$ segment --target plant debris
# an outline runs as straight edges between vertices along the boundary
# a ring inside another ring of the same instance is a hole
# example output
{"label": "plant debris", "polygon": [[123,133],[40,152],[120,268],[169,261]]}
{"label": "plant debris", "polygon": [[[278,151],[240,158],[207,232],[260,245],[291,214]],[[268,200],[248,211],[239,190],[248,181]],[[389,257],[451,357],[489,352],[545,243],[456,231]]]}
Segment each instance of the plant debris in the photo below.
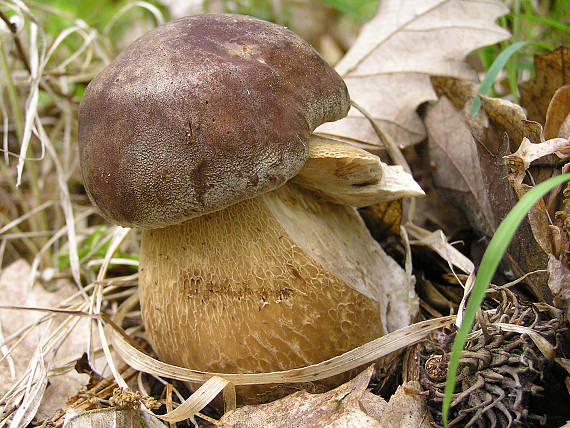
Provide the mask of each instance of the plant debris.
{"label": "plant debris", "polygon": [[[552,351],[559,357],[567,357],[568,349],[564,349],[564,343],[568,344],[568,322],[559,310],[552,307],[524,302],[507,288],[493,293],[498,305],[494,310],[481,311],[470,335],[468,344],[463,352],[459,367],[456,390],[452,397],[450,421],[450,426],[481,427],[528,426],[560,423],[570,418],[570,410],[567,405],[569,397],[568,392],[560,389],[561,383],[556,374],[564,371],[553,360],[545,355]],[[420,377],[422,386],[429,391],[429,405],[435,421],[442,426],[441,404],[444,393],[447,364],[455,334],[453,329],[446,329],[439,337],[425,344],[419,352],[423,363],[423,369]],[[533,332],[546,340],[546,344],[535,338],[521,331]],[[517,331],[511,331],[505,324],[513,326]]]}
{"label": "plant debris", "polygon": [[[348,118],[320,129],[324,134],[370,150],[391,166],[380,173],[364,161],[352,162],[356,150],[343,150],[342,162],[335,156],[316,156],[314,173],[322,172],[319,162],[327,162],[323,198],[341,190],[344,198],[365,195],[365,204],[372,203],[367,191],[407,171],[428,195],[422,200],[400,199],[359,209],[374,237],[399,265],[421,298],[419,322],[326,362],[281,373],[225,374],[216,375],[163,364],[147,345],[137,293],[138,279],[137,232],[106,225],[90,204],[78,166],[76,114],[86,85],[131,41],[145,31],[168,20],[199,12],[201,6],[159,1],[82,0],[80,9],[72,2],[4,0],[0,18],[0,105],[2,137],[0,172],[0,300],[4,308],[0,313],[0,427],[38,426],[75,428],[108,426],[189,428],[193,424],[219,425],[221,416],[210,402],[220,393],[231,412],[236,403],[235,385],[265,383],[294,385],[297,391],[304,383],[383,360],[370,386],[368,372],[323,396],[300,393],[263,407],[240,409],[267,426],[272,421],[307,426],[345,424],[415,427],[441,423],[441,404],[450,348],[455,334],[449,323],[460,324],[482,252],[500,221],[529,188],[549,177],[570,171],[567,152],[570,133],[570,48],[562,47],[535,57],[535,77],[518,86],[522,105],[516,104],[517,80],[528,77],[529,54],[560,43],[544,22],[540,22],[540,46],[530,43],[512,57],[494,85],[495,95],[481,97],[482,107],[474,118],[468,113],[483,67],[511,42],[494,43],[508,37],[507,29],[514,30],[513,41],[534,38],[538,32],[517,33],[517,28],[534,27],[522,16],[497,16],[509,12],[505,2],[486,0],[382,0],[377,14],[365,25],[332,5],[351,1],[290,0],[271,2],[204,0],[203,5],[234,8],[230,11],[251,14],[244,4],[271,3],[265,18],[288,26],[329,50],[323,53],[347,80],[353,105]],[[570,419],[568,406],[570,385],[570,344],[567,321],[570,315],[570,184],[555,189],[530,212],[511,245],[494,283],[511,282],[489,293],[463,356],[451,417],[455,426],[560,426]],[[562,23],[559,9],[564,0],[528,2],[537,18],[541,7]],[[355,180],[342,190],[335,182],[335,174],[349,172]],[[202,385],[192,396],[187,388],[188,380]],[[92,4],[98,5],[96,17],[82,15]],[[468,52],[488,43],[496,44],[479,50],[463,61]],[[304,414],[292,405],[314,404]],[[190,138],[200,131],[190,124],[187,133]],[[300,19],[307,28],[295,28]]]}

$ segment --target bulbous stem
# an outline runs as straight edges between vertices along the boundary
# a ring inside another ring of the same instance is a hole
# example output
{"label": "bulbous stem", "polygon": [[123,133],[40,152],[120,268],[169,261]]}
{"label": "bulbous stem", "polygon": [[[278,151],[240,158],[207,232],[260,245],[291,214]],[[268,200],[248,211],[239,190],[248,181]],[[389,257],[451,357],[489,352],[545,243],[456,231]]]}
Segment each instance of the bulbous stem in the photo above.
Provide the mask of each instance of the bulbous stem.
{"label": "bulbous stem", "polygon": [[315,195],[288,183],[279,189],[220,211],[202,216],[176,226],[143,232],[140,260],[140,294],[143,319],[152,345],[162,360],[169,363],[205,371],[230,372],[260,372],[290,369],[322,361],[356,347],[385,333],[384,324],[388,303],[380,282],[386,267],[376,255],[380,249],[371,237],[354,209],[319,201]]}

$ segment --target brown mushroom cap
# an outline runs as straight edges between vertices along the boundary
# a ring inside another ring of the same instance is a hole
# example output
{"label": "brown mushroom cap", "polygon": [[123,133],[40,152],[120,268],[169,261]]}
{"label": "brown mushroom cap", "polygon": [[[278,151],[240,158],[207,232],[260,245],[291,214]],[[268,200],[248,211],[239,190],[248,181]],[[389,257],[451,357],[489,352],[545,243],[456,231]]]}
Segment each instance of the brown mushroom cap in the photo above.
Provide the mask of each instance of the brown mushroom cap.
{"label": "brown mushroom cap", "polygon": [[346,115],[349,107],[348,93],[344,82],[308,43],[284,27],[246,16],[210,14],[183,18],[158,27],[135,41],[89,84],[82,99],[79,117],[80,158],[85,185],[89,196],[107,219],[120,225],[153,228],[176,224],[205,213],[215,211],[278,187],[297,174],[308,157],[308,140],[311,133],[320,123],[336,120]]}

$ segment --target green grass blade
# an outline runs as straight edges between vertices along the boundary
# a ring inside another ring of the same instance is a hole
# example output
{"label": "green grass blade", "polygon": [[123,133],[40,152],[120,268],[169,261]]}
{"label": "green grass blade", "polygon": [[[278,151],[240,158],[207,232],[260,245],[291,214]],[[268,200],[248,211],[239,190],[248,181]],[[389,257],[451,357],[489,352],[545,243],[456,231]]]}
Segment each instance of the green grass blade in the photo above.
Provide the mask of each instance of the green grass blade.
{"label": "green grass blade", "polygon": [[477,113],[481,105],[480,95],[486,95],[495,81],[499,73],[504,67],[511,56],[520,49],[528,44],[528,42],[517,42],[503,50],[497,57],[487,72],[485,77],[478,90],[473,103],[470,114],[473,116]]}
{"label": "green grass blade", "polygon": [[570,26],[565,25],[555,20],[540,16],[531,15],[529,14],[512,13],[507,16],[520,18],[540,23],[547,25],[555,29],[570,33]]}
{"label": "green grass blade", "polygon": [[471,329],[477,312],[484,297],[486,289],[492,278],[516,230],[534,204],[545,194],[556,186],[570,179],[570,173],[551,178],[539,184],[524,195],[498,227],[483,257],[477,276],[476,281],[468,301],[462,324],[458,331],[453,345],[449,363],[442,409],[444,425],[448,427],[448,416],[452,395],[455,389],[456,377],[460,357],[466,342],[467,336]]}
{"label": "green grass blade", "polygon": [[533,42],[528,42],[529,45],[535,46],[546,51],[551,51],[555,49],[555,46],[551,44],[545,42],[535,41],[531,41]]}

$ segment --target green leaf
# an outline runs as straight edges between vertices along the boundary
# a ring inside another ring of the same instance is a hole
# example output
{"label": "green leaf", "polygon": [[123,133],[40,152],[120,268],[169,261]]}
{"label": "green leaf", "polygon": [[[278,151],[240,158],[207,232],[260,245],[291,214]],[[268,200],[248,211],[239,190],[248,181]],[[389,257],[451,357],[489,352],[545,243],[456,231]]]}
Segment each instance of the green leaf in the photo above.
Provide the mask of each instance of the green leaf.
{"label": "green leaf", "polygon": [[498,227],[483,257],[474,286],[468,301],[462,324],[458,331],[453,345],[449,363],[442,410],[443,414],[444,425],[448,427],[448,416],[452,395],[455,389],[457,371],[460,357],[465,345],[468,334],[471,329],[487,288],[515,232],[533,205],[549,191],[558,185],[570,179],[570,173],[564,175],[553,177],[537,185],[523,196]]}
{"label": "green leaf", "polygon": [[485,77],[478,90],[473,103],[470,114],[474,117],[480,108],[481,104],[480,95],[486,95],[495,81],[499,73],[504,67],[511,56],[520,49],[528,44],[528,42],[517,42],[503,50],[497,57],[487,72]]}

